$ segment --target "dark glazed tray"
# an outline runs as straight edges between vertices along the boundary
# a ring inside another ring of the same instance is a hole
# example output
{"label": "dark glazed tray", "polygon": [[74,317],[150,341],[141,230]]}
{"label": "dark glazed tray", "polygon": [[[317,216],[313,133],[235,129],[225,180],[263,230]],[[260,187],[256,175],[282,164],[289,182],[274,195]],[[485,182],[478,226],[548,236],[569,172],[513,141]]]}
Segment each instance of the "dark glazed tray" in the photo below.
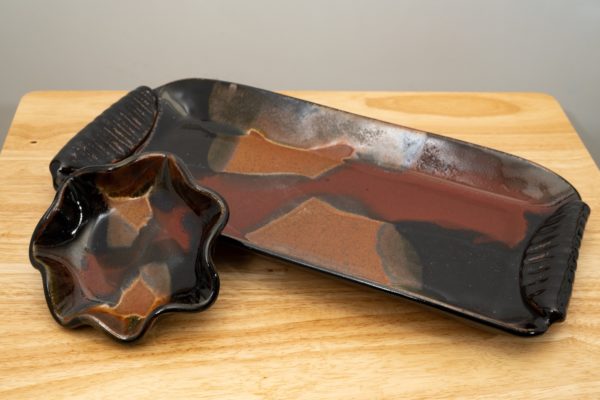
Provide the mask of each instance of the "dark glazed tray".
{"label": "dark glazed tray", "polygon": [[213,80],[191,79],[171,83],[153,90],[143,86],[131,92],[86,127],[61,150],[50,166],[56,186],[79,167],[116,162],[136,153],[159,151],[174,153],[183,160],[198,183],[222,195],[230,208],[230,219],[222,234],[248,247],[279,258],[355,281],[517,334],[528,335],[544,333],[552,322],[564,320],[572,287],[579,246],[589,209],[569,182],[545,168],[514,156],[460,141],[378,121],[255,88]]}

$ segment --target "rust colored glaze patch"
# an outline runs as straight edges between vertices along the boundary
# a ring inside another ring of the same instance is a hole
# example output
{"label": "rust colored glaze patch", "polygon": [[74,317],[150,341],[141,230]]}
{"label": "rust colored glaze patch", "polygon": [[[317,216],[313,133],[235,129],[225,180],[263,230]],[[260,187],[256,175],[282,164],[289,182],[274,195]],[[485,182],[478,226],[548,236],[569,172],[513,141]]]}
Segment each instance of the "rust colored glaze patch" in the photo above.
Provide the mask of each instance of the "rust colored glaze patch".
{"label": "rust colored glaze patch", "polygon": [[59,323],[70,328],[85,324],[101,328],[115,338],[128,341],[141,337],[157,315],[165,311],[202,310],[213,302],[218,292],[218,279],[210,258],[210,243],[225,223],[226,213],[222,200],[211,192],[196,186],[172,156],[150,154],[112,167],[98,167],[82,171],[67,179],[60,188],[53,204],[41,221],[33,235],[30,251],[32,262],[42,273],[49,307]]}
{"label": "rust colored glaze patch", "polygon": [[[332,270],[376,283],[393,284],[400,282],[414,288],[420,284],[420,271],[417,263],[410,259],[411,252],[404,248],[406,244],[400,235],[388,224],[351,213],[341,211],[318,199],[311,198],[288,213],[272,221],[266,225],[246,235],[247,240],[260,246],[268,247],[277,253],[286,254],[295,258],[302,259],[318,265],[328,265]],[[380,243],[380,246],[373,246],[373,243]]]}
{"label": "rust colored glaze patch", "polygon": [[240,137],[234,150],[223,172],[248,174],[296,174],[311,177],[315,177],[333,168],[352,155],[352,150],[349,146],[341,144],[306,150],[286,146],[270,141],[263,135],[252,129],[247,135]]}

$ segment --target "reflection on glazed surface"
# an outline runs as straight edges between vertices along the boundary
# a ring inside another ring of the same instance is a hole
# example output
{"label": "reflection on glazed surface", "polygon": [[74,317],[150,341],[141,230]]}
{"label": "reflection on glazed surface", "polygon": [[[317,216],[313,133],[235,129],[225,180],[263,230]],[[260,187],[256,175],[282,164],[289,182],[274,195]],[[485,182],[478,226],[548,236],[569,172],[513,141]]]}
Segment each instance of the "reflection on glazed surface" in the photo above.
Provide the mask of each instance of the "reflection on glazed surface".
{"label": "reflection on glazed surface", "polygon": [[68,326],[88,324],[100,327],[118,339],[131,341],[141,336],[158,313],[169,310],[191,310],[204,308],[214,301],[218,288],[217,276],[210,262],[206,244],[211,241],[224,222],[223,205],[219,198],[192,185],[174,158],[161,155],[147,155],[121,166],[81,173],[67,181],[57,195],[57,199],[36,230],[32,243],[32,258],[45,276],[48,302],[54,316],[62,324]]}
{"label": "reflection on glazed surface", "polygon": [[[70,171],[101,159],[108,163],[120,158],[125,146],[132,152],[167,151],[181,157],[198,183],[220,193],[229,205],[231,218],[223,234],[250,248],[453,312],[520,335],[542,334],[552,322],[564,319],[572,286],[579,244],[589,209],[572,186],[561,177],[533,163],[508,154],[432,134],[355,115],[256,88],[212,80],[190,79],[171,83],[153,90],[142,87],[129,94],[87,127],[60,152],[53,162],[53,176],[60,179],[59,171]],[[126,124],[117,151],[101,151],[92,147],[120,114],[144,114],[146,123]]]}

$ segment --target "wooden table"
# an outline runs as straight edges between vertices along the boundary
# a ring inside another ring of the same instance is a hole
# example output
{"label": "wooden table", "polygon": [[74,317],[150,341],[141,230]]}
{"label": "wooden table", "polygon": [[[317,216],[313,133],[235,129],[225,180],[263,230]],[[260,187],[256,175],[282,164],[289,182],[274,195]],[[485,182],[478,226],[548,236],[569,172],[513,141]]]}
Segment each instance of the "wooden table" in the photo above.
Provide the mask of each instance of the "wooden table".
{"label": "wooden table", "polygon": [[22,98],[0,159],[0,398],[124,397],[253,399],[392,398],[543,398],[600,398],[600,173],[555,98],[538,93],[443,93],[291,92],[287,94],[372,117],[455,137],[513,153],[547,166],[572,182],[592,209],[581,251],[574,289],[567,322],[555,325],[542,337],[526,339],[481,329],[403,300],[220,244],[215,259],[223,284],[219,300],[209,311],[197,314],[176,314],[161,319],[140,344],[122,345],[91,329],[66,330],[53,321],[45,303],[39,273],[28,264],[28,243],[33,229],[54,196],[47,164],[60,147],[85,124],[121,96],[124,92],[33,92]]}

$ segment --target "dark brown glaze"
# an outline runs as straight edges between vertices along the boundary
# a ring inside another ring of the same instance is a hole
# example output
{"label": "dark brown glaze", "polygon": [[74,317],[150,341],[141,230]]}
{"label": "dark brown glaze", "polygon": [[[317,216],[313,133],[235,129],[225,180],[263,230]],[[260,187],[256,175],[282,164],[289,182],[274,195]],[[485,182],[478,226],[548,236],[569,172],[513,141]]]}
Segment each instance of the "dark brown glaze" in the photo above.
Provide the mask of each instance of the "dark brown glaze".
{"label": "dark brown glaze", "polygon": [[[199,183],[222,194],[230,206],[231,218],[223,234],[255,250],[362,283],[524,336],[544,332],[554,320],[533,303],[520,278],[525,255],[536,232],[567,203],[586,215],[587,208],[573,187],[559,176],[526,160],[479,146],[358,116],[263,90],[225,82],[195,79],[170,83],[155,90],[159,111],[149,136],[135,151],[170,151],[182,158]],[[564,276],[567,265],[553,265],[556,276]],[[575,213],[568,213],[560,227],[571,226]],[[555,290],[549,290],[547,305],[559,300]],[[576,256],[572,249],[565,239],[557,245]],[[579,218],[579,226],[583,227],[586,218]]]}
{"label": "dark brown glaze", "polygon": [[36,228],[31,241],[30,254],[32,263],[42,273],[48,306],[59,324],[70,327],[89,325],[102,329],[117,340],[130,341],[140,338],[159,314],[169,311],[200,311],[211,305],[218,295],[219,281],[211,261],[212,241],[224,226],[227,216],[224,202],[218,195],[197,185],[174,156],[159,154],[146,154],[115,165],[85,168],[70,176],[60,187],[53,203]]}

